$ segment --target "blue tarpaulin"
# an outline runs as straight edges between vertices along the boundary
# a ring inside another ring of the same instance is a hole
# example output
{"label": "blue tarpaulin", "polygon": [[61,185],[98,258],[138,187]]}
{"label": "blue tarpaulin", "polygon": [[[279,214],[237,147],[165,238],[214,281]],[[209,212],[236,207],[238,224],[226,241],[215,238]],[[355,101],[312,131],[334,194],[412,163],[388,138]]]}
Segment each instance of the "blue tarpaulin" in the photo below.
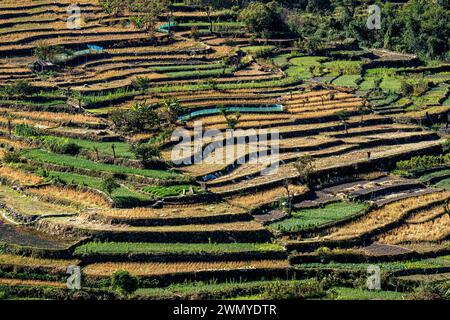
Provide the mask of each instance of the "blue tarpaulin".
{"label": "blue tarpaulin", "polygon": [[95,45],[88,45],[86,46],[90,49],[89,50],[97,52],[103,52],[103,47]]}
{"label": "blue tarpaulin", "polygon": [[[225,107],[226,110],[230,112],[251,113],[264,113],[283,112],[283,106],[278,104],[273,104],[275,105],[265,106],[254,107],[246,106],[239,106]],[[205,109],[194,111],[188,114],[182,116],[178,118],[178,120],[185,121],[196,117],[217,114],[218,114],[222,111],[218,108],[212,108],[210,109]]]}

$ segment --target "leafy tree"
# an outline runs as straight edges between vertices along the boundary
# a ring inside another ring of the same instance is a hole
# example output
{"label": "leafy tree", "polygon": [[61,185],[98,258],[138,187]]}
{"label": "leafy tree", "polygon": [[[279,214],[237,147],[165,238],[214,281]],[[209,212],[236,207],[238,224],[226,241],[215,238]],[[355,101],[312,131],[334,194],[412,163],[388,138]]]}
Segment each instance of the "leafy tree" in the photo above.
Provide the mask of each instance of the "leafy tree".
{"label": "leafy tree", "polygon": [[228,128],[234,130],[239,122],[239,120],[241,116],[240,112],[236,112],[233,114],[230,113],[224,106],[220,106],[219,109],[220,113],[224,116]]}
{"label": "leafy tree", "polygon": [[34,94],[37,90],[30,82],[23,80],[17,80],[10,84],[5,86],[4,91],[5,95],[9,97],[15,97],[22,98]]}
{"label": "leafy tree", "polygon": [[34,56],[41,60],[53,62],[54,61],[56,56],[65,52],[66,50],[61,46],[52,46],[45,42],[39,42],[37,45],[36,49],[34,51]]}
{"label": "leafy tree", "polygon": [[160,105],[163,109],[167,115],[168,119],[170,123],[174,123],[177,121],[178,117],[182,115],[184,111],[184,109],[181,105],[178,99],[174,98],[167,98],[169,99],[165,99],[160,102]]}
{"label": "leafy tree", "polygon": [[130,109],[125,110],[123,109],[115,110],[111,113],[110,118],[111,120],[118,129],[127,132],[135,132],[152,131],[156,131],[160,129],[161,121],[160,114],[156,111],[154,106],[150,106],[143,104],[136,104]]}
{"label": "leafy tree", "polygon": [[101,188],[105,191],[110,195],[111,195],[113,191],[119,188],[120,186],[113,177],[108,177],[102,181]]}
{"label": "leafy tree", "polygon": [[241,21],[246,24],[247,27],[250,31],[258,33],[267,32],[273,30],[279,29],[280,25],[280,19],[276,13],[272,10],[270,6],[261,2],[256,1],[250,3],[246,8],[242,10],[238,18]]}
{"label": "leafy tree", "polygon": [[19,151],[11,150],[10,151],[6,151],[3,157],[3,161],[6,163],[19,163],[21,160],[21,155]]}
{"label": "leafy tree", "polygon": [[130,294],[134,292],[138,289],[138,279],[134,276],[133,276],[127,271],[121,270],[117,270],[119,271],[114,272],[112,276],[111,277],[111,284],[112,288],[121,292],[122,293],[126,294]]}
{"label": "leafy tree", "polygon": [[311,155],[306,155],[300,156],[294,164],[294,166],[299,174],[299,179],[302,183],[309,184],[311,175],[313,172],[314,168],[313,161],[314,163],[314,159]]}
{"label": "leafy tree", "polygon": [[131,145],[130,150],[135,156],[137,158],[141,161],[144,166],[147,166],[152,163],[155,159],[160,157],[161,151],[161,150],[160,146],[156,144],[146,143],[139,143]]}
{"label": "leafy tree", "polygon": [[201,8],[202,11],[206,14],[209,24],[209,32],[213,34],[213,23],[212,14],[215,9],[217,9],[221,7],[221,0],[191,0],[190,3],[197,6]]}
{"label": "leafy tree", "polygon": [[149,78],[145,77],[137,77],[133,82],[132,84],[136,89],[140,90],[140,91],[143,95],[149,87],[151,82],[151,81]]}
{"label": "leafy tree", "polygon": [[341,121],[344,127],[344,130],[347,135],[348,133],[348,121],[350,114],[345,110],[336,111],[334,115],[338,117]]}

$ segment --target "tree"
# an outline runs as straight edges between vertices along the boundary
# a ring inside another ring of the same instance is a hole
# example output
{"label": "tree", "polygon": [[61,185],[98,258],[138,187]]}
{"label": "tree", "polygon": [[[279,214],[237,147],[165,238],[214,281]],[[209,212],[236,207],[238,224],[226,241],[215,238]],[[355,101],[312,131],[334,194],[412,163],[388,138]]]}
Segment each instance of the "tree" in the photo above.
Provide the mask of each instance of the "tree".
{"label": "tree", "polygon": [[122,13],[127,7],[127,1],[121,0],[99,0],[99,3],[101,7],[102,7],[104,11],[115,16],[116,16]]}
{"label": "tree", "polygon": [[160,157],[161,151],[161,150],[160,146],[156,144],[146,143],[139,143],[131,145],[130,150],[135,156],[137,158],[141,161],[144,166],[147,166],[152,163],[155,159]]}
{"label": "tree", "polygon": [[169,0],[99,0],[100,4],[106,12],[115,16],[120,15],[127,11],[133,13],[131,21],[139,28],[151,32],[155,29],[155,27],[159,20],[159,16],[167,10],[169,5]]}
{"label": "tree", "polygon": [[169,98],[163,100],[159,103],[167,115],[168,119],[170,123],[175,123],[178,119],[178,117],[182,115],[184,111],[184,109],[177,98]]}
{"label": "tree", "polygon": [[290,179],[286,179],[284,182],[284,186],[286,193],[287,204],[286,206],[287,212],[288,217],[290,217],[292,213],[292,198],[293,198],[290,192],[290,185],[291,183]]}
{"label": "tree", "polygon": [[11,97],[16,97],[21,98],[34,94],[37,90],[34,86],[30,84],[30,82],[23,80],[16,80],[16,81],[6,86],[5,87],[4,91],[6,96]]}
{"label": "tree", "polygon": [[220,106],[219,109],[221,113],[224,117],[228,128],[234,130],[239,122],[241,115],[238,111],[233,114],[230,113],[224,106]]}
{"label": "tree", "polygon": [[34,56],[41,60],[53,62],[51,61],[54,61],[56,56],[65,52],[66,50],[61,46],[50,46],[48,43],[44,42],[39,42],[37,45],[36,49],[34,51]]}
{"label": "tree", "polygon": [[112,276],[111,277],[111,284],[112,288],[119,291],[124,294],[130,294],[134,292],[138,289],[138,279],[134,276],[133,276],[127,271],[121,270],[117,270],[119,271],[114,272]]}
{"label": "tree", "polygon": [[144,94],[149,87],[151,82],[151,81],[149,78],[145,77],[138,77],[134,80],[133,80],[132,84],[136,89],[140,90],[141,94]]}
{"label": "tree", "polygon": [[279,29],[280,23],[280,19],[277,15],[268,5],[261,2],[255,2],[251,2],[246,8],[242,10],[238,18],[240,22],[241,21],[245,24],[250,31],[258,33],[267,32],[271,30]]}
{"label": "tree", "polygon": [[314,168],[313,161],[314,163],[314,158],[310,155],[307,154],[305,155],[300,156],[294,164],[294,166],[299,174],[299,177],[298,177],[301,182],[305,184],[309,184],[311,175],[313,172]]}
{"label": "tree", "polygon": [[348,119],[350,115],[346,110],[339,110],[341,111],[337,111],[334,115],[338,117],[341,121],[344,127],[345,133],[348,134]]}
{"label": "tree", "polygon": [[102,183],[101,188],[110,195],[111,195],[113,191],[119,188],[120,186],[113,177],[108,177],[102,181]]}
{"label": "tree", "polygon": [[154,30],[156,25],[159,20],[159,16],[165,12],[168,8],[169,3],[168,0],[133,0],[129,6],[132,12],[135,12],[138,16],[140,20],[143,29],[150,32]]}
{"label": "tree", "polygon": [[220,0],[194,0],[190,2],[195,5],[200,7],[202,11],[206,14],[209,24],[209,29],[210,33],[213,33],[213,27],[212,12],[217,8],[220,6],[221,2]]}
{"label": "tree", "polygon": [[369,109],[369,105],[367,101],[367,100],[364,99],[360,105],[358,105],[358,112],[359,112],[361,116],[360,120],[360,124],[362,124],[364,115]]}
{"label": "tree", "polygon": [[110,118],[116,128],[125,132],[133,132],[156,131],[160,129],[161,123],[161,118],[159,113],[155,110],[155,106],[150,106],[143,103],[139,103],[134,105],[131,109],[121,109],[115,110],[110,114]]}

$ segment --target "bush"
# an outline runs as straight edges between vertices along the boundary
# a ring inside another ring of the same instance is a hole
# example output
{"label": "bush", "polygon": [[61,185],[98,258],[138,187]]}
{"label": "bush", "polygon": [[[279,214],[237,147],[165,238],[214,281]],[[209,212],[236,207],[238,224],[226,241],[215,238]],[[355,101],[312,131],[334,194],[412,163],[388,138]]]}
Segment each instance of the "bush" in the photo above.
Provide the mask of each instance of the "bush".
{"label": "bush", "polygon": [[102,182],[101,188],[109,194],[110,194],[115,190],[120,187],[120,186],[113,177],[109,177],[105,179]]}
{"label": "bush", "polygon": [[160,128],[161,121],[159,113],[151,106],[147,106],[143,104],[137,104],[130,109],[126,110],[121,109],[113,111],[110,116],[111,120],[118,129],[127,132],[139,132],[156,130]]}
{"label": "bush", "polygon": [[280,300],[303,299],[313,299],[322,298],[326,296],[327,294],[322,283],[316,279],[309,279],[300,283],[292,283],[288,282],[280,281],[275,282],[268,285],[263,292],[261,298],[271,300]]}
{"label": "bush", "polygon": [[34,127],[30,125],[26,124],[19,124],[14,127],[14,132],[17,136],[28,137],[35,137],[39,135],[39,134],[38,130]]}
{"label": "bush", "polygon": [[4,156],[3,159],[4,162],[9,163],[18,163],[21,161],[21,157],[20,152],[16,151],[7,151]]}
{"label": "bush", "polygon": [[43,145],[51,151],[55,153],[74,155],[80,154],[79,153],[82,147],[73,142],[71,142],[67,139],[55,137],[47,136],[40,138],[39,139],[43,144]]}
{"label": "bush", "polygon": [[268,5],[261,2],[251,2],[246,8],[242,10],[240,14],[238,19],[244,23],[245,23],[249,30],[257,33],[266,32],[270,30],[276,30],[281,25],[281,21],[279,17],[276,12],[271,9]]}
{"label": "bush", "polygon": [[130,150],[135,156],[138,159],[144,164],[144,166],[148,165],[157,158],[161,156],[160,155],[161,150],[159,146],[154,144],[146,143],[136,143],[138,144],[133,144],[130,149]]}
{"label": "bush", "polygon": [[440,155],[436,156],[432,155],[417,156],[412,158],[408,160],[399,161],[396,165],[398,170],[405,171],[411,171],[416,170],[427,169],[444,165],[450,163],[450,153],[445,155]]}
{"label": "bush", "polygon": [[420,286],[415,289],[413,293],[410,294],[407,298],[414,300],[450,300],[450,282],[444,282],[442,283],[427,283]]}
{"label": "bush", "polygon": [[17,80],[11,84],[6,86],[4,90],[4,91],[7,96],[22,97],[28,96],[31,95],[36,92],[36,88],[33,86],[28,82],[24,80]]}
{"label": "bush", "polygon": [[120,270],[115,272],[114,272],[111,278],[111,284],[112,288],[121,292],[121,293],[130,294],[137,290],[138,286],[138,279],[130,274],[128,271]]}

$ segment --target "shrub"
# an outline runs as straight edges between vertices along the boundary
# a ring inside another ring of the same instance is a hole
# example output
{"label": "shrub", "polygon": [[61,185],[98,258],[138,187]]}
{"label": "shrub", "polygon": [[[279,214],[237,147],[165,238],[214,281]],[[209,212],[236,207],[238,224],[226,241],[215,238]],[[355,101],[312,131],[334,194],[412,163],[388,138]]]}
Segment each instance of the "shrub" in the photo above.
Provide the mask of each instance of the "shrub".
{"label": "shrub", "polygon": [[417,156],[412,158],[408,160],[398,161],[396,165],[398,170],[407,171],[426,169],[448,164],[450,163],[450,153],[445,155],[440,155],[436,156],[432,155]]}
{"label": "shrub", "polygon": [[120,186],[113,177],[109,177],[105,179],[102,182],[101,188],[109,194],[111,195],[111,193],[115,190],[120,187]]}
{"label": "shrub", "polygon": [[281,25],[279,17],[275,11],[266,4],[259,2],[251,2],[246,8],[242,10],[240,14],[238,19],[244,23],[245,23],[249,30],[258,33],[276,29]]}
{"label": "shrub", "polygon": [[6,86],[4,90],[4,91],[7,96],[22,97],[28,96],[31,95],[36,92],[36,88],[33,86],[28,82],[24,80],[17,80],[11,84]]}
{"label": "shrub", "polygon": [[130,294],[137,290],[138,286],[138,279],[130,274],[128,271],[120,270],[115,272],[114,272],[112,276],[111,277],[111,284],[112,288],[121,292],[121,293]]}
{"label": "shrub", "polygon": [[18,163],[21,161],[21,157],[20,152],[16,151],[7,151],[4,155],[3,160],[4,162],[9,163]]}
{"label": "shrub", "polygon": [[30,125],[26,124],[17,124],[14,129],[14,133],[19,136],[26,137],[34,137],[39,136],[39,134],[38,130],[34,127]]}
{"label": "shrub", "polygon": [[66,138],[61,138],[49,136],[45,136],[38,139],[43,143],[43,145],[51,151],[55,153],[74,155],[80,154],[79,153],[82,147],[73,142],[71,142]]}
{"label": "shrub", "polygon": [[159,146],[155,144],[145,143],[136,143],[138,144],[133,144],[130,149],[130,150],[138,160],[139,158],[143,165],[148,165],[157,158],[160,157],[161,150]]}
{"label": "shrub", "polygon": [[137,77],[133,82],[132,84],[133,86],[134,87],[142,93],[143,93],[149,88],[151,81],[149,78],[145,77]]}
{"label": "shrub", "polygon": [[305,281],[300,283],[292,283],[279,281],[269,284],[265,289],[262,294],[262,299],[277,300],[306,299],[310,299],[321,298],[325,297],[327,293],[325,291],[322,283],[316,279],[309,279]]}
{"label": "shrub", "polygon": [[111,120],[118,129],[127,132],[136,132],[149,131],[159,129],[160,124],[161,120],[157,111],[151,106],[147,106],[143,104],[137,104],[127,111],[122,109],[113,111],[111,114]]}
{"label": "shrub", "polygon": [[409,295],[408,298],[414,300],[450,300],[450,282],[444,282],[442,283],[427,283],[420,286],[415,289],[414,292]]}

